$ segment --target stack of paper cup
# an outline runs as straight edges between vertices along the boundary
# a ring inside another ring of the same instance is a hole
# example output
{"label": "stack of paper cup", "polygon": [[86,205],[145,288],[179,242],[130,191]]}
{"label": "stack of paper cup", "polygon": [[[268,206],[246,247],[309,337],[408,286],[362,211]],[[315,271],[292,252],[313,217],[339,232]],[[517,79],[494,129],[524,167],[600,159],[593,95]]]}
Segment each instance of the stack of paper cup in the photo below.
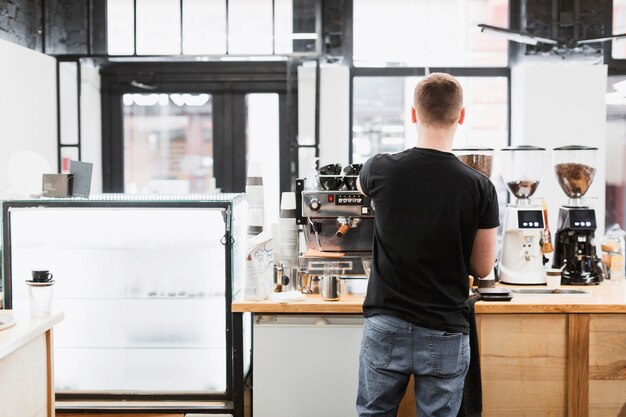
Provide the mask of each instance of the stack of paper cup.
{"label": "stack of paper cup", "polygon": [[298,230],[296,220],[296,197],[294,192],[283,192],[281,197],[280,216],[280,258],[281,262],[284,267],[298,267],[297,259],[298,253]]}
{"label": "stack of paper cup", "polygon": [[253,236],[257,235],[263,231],[264,215],[263,209],[264,205],[263,193],[264,193],[261,162],[257,161],[252,161],[249,166],[247,179],[246,182],[246,191],[248,202],[248,235]]}

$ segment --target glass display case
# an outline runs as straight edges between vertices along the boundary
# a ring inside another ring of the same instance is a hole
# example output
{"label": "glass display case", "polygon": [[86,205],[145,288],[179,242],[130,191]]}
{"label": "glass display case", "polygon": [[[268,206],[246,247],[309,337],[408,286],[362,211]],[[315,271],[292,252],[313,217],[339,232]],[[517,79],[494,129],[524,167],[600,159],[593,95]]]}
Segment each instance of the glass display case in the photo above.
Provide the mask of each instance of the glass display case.
{"label": "glass display case", "polygon": [[242,287],[247,208],[243,195],[132,196],[111,194],[87,199],[48,199],[2,201],[3,239],[3,282],[5,308],[28,310],[28,292],[25,282],[32,270],[45,269],[55,275],[53,309],[64,309],[65,319],[55,330],[54,347],[57,400],[65,395],[131,395],[136,398],[158,394],[175,399],[180,396],[229,400],[233,390],[232,352],[233,340],[230,301]]}

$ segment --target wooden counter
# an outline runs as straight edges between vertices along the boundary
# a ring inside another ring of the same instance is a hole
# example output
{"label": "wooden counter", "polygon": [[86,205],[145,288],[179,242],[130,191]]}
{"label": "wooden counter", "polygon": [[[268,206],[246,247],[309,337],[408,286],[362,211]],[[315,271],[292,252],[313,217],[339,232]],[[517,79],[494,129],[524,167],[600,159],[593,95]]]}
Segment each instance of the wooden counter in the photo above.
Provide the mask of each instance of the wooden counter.
{"label": "wooden counter", "polygon": [[54,405],[54,389],[52,343],[52,327],[63,319],[63,313],[57,312],[47,317],[31,317],[29,313],[7,310],[0,310],[0,314],[13,316],[16,320],[16,324],[10,327],[0,331],[0,417],[51,417],[55,416]]}
{"label": "wooden counter", "polygon": [[[584,289],[590,294],[572,295],[527,295],[515,294],[511,302],[476,302],[477,323],[480,351],[483,392],[483,417],[557,416],[564,417],[626,417],[626,284],[604,283],[598,286],[564,287]],[[234,301],[232,307],[234,313],[285,314],[362,314],[363,296],[348,296],[337,302],[322,301],[318,296],[308,296],[302,302],[276,303],[265,301]],[[412,382],[398,413],[400,417],[416,416]],[[543,288],[527,286],[510,286],[509,288]]]}
{"label": "wooden counter", "polygon": [[[520,313],[626,313],[626,283],[616,284],[605,283],[597,286],[569,286],[561,288],[568,289],[580,289],[591,292],[590,294],[570,295],[553,294],[543,295],[521,295],[515,294],[511,302],[477,302],[476,307],[476,313],[497,313],[501,314]],[[364,296],[351,295],[344,297],[339,301],[323,301],[318,295],[308,295],[304,301],[282,303],[266,301],[249,301],[237,300],[232,303],[232,312],[275,313],[293,314],[297,313],[344,314],[361,314]],[[536,288],[547,288],[543,286],[503,286],[509,288],[517,289]]]}

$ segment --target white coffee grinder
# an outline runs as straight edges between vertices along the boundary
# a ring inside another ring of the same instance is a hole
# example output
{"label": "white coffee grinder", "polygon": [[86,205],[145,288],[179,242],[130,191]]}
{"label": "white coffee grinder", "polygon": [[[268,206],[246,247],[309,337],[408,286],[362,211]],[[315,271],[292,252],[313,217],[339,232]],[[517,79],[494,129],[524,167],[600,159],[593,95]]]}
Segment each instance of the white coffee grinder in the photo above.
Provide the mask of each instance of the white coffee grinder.
{"label": "white coffee grinder", "polygon": [[530,198],[535,192],[540,182],[546,161],[546,149],[525,145],[502,149],[501,156],[502,176],[510,193],[515,197],[516,201],[507,205],[504,218],[502,243],[498,271],[500,282],[512,284],[546,284],[544,263],[548,260],[544,258],[542,248],[542,240],[544,228],[544,223],[542,207],[532,202]]}

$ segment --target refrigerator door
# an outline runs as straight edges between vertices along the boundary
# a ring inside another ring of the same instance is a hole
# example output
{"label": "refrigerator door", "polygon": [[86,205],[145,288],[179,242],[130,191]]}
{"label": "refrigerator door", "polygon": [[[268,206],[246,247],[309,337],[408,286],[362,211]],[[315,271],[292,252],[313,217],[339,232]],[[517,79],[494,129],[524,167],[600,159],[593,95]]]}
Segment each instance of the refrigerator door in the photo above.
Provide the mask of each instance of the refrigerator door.
{"label": "refrigerator door", "polygon": [[300,417],[339,416],[345,417],[356,416],[356,399],[358,379],[359,352],[363,329],[363,317],[358,315],[324,316],[287,315],[273,316],[257,316],[254,327],[253,377],[253,412],[255,417],[291,417],[296,415]]}

